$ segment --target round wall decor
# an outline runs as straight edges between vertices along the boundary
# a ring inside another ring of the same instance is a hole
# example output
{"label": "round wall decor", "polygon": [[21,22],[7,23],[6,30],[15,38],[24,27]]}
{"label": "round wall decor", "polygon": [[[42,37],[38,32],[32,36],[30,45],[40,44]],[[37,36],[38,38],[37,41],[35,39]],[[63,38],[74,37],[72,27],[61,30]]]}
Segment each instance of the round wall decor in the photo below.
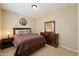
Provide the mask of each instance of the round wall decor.
{"label": "round wall decor", "polygon": [[19,21],[20,24],[22,25],[26,25],[27,24],[27,20],[25,18],[21,18]]}

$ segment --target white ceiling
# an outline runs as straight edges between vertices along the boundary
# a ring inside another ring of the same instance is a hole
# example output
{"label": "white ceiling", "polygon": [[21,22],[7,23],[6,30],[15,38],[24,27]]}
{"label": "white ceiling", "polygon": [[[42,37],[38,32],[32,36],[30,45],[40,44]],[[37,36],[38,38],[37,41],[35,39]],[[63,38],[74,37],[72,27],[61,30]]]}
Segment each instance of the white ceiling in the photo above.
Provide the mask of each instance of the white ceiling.
{"label": "white ceiling", "polygon": [[[64,8],[67,6],[71,5],[73,4],[61,3],[4,3],[2,4],[1,5],[2,9],[3,9],[14,12],[27,16],[34,17],[40,17],[45,16],[49,14],[51,14],[51,13]],[[33,10],[32,7],[32,5],[37,5],[37,7],[38,5],[37,10]]]}

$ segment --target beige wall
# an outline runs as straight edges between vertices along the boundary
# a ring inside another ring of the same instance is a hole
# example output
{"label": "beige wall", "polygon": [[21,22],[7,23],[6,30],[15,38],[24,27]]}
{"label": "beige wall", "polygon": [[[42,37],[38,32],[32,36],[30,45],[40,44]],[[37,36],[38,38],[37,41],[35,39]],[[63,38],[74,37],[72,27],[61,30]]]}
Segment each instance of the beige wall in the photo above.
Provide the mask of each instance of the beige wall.
{"label": "beige wall", "polygon": [[[2,23],[3,21],[2,26],[2,31],[3,29],[2,33],[2,35],[3,33],[2,38],[6,38],[7,36],[7,32],[10,32],[10,37],[12,37],[13,32],[13,28],[18,27],[23,27],[32,28],[32,32],[35,32],[35,19],[30,17],[26,17],[22,15],[8,11],[2,10]],[[22,16],[23,17],[27,19],[27,25],[25,26],[23,26],[19,24],[19,20]]]}
{"label": "beige wall", "polygon": [[2,30],[1,32],[2,27],[1,22],[1,7],[0,10],[0,41],[2,36],[1,37],[2,34]]}
{"label": "beige wall", "polygon": [[78,5],[78,56],[79,54],[79,3]]}
{"label": "beige wall", "polygon": [[55,20],[56,22],[56,32],[59,33],[59,42],[60,46],[65,46],[63,47],[69,48],[73,50],[76,50],[77,52],[78,48],[77,45],[78,47],[78,42],[77,35],[78,31],[77,28],[78,30],[77,26],[78,22],[77,24],[77,5],[73,5],[68,7],[67,7],[62,10],[61,10],[57,12],[52,13],[52,14],[38,19],[36,24],[37,24],[36,28],[36,32],[39,33],[43,31],[44,31],[44,22],[49,21]]}

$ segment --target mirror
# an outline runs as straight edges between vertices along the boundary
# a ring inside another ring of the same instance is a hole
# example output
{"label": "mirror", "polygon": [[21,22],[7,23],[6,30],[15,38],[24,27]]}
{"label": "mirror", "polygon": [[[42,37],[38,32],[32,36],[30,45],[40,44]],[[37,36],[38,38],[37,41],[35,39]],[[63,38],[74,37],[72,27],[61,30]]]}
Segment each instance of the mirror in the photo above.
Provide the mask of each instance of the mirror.
{"label": "mirror", "polygon": [[55,32],[55,21],[49,21],[44,23],[45,29],[44,27],[45,31],[46,32]]}

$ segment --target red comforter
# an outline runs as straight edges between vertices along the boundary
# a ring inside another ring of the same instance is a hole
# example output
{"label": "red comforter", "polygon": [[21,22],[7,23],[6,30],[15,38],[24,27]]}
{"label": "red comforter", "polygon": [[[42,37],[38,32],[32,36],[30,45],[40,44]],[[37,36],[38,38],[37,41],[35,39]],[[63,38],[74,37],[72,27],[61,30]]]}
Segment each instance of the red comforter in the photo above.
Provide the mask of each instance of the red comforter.
{"label": "red comforter", "polygon": [[22,52],[32,48],[37,45],[40,44],[44,43],[45,41],[43,36],[36,34],[30,33],[32,34],[19,35],[14,35],[14,44],[16,48],[15,55],[18,55]]}

